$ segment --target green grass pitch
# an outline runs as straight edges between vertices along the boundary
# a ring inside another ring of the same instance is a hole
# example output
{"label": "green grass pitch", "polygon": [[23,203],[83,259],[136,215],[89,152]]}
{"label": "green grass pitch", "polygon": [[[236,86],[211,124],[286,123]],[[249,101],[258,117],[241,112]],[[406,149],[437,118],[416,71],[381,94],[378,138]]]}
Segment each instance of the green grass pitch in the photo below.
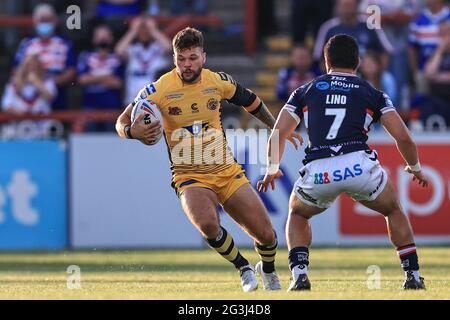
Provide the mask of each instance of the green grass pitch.
{"label": "green grass pitch", "polygon": [[[444,299],[450,299],[450,247],[419,247],[418,252],[421,265],[421,272],[425,279],[427,290],[406,292],[401,289],[403,274],[395,250],[391,248],[316,248],[312,247],[310,255],[309,275],[312,285],[311,292],[286,293],[290,278],[290,274],[287,264],[287,248],[281,248],[277,255],[277,270],[282,282],[283,290],[276,292],[264,292],[260,281],[260,287],[256,292],[246,293],[241,291],[238,274],[229,263],[210,249],[196,250],[103,251],[44,253],[0,253],[0,299],[180,299],[184,300],[197,299]],[[81,289],[67,289],[67,268],[71,265],[78,265],[81,271]],[[366,268],[371,265],[379,265],[381,272],[380,289],[368,289],[367,282],[369,275]],[[257,255],[252,249],[246,249],[241,252],[254,264],[259,260]]]}

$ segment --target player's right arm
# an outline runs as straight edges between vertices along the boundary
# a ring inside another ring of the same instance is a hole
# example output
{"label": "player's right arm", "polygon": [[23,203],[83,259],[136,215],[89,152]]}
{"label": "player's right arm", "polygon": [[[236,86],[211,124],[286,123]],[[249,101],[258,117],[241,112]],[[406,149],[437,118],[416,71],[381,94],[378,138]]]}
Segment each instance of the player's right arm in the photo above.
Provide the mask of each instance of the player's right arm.
{"label": "player's right arm", "polygon": [[141,121],[144,117],[144,114],[142,114],[131,124],[131,116],[133,105],[131,102],[119,116],[116,122],[115,128],[118,134],[121,138],[128,139],[137,139],[141,141],[145,144],[150,145],[152,141],[156,139],[161,129],[159,121],[153,122],[148,125],[142,124]]}
{"label": "player's right arm", "polygon": [[[286,140],[289,140],[295,132],[296,127],[300,124],[301,119],[303,118],[302,109],[304,102],[302,98],[303,92],[303,88],[299,88],[293,92],[278,116],[273,130],[268,141],[267,156],[267,170],[263,180],[258,181],[257,186],[258,191],[262,192],[266,192],[270,183],[273,191],[275,187],[275,179],[283,175],[279,167],[285,148]],[[303,138],[298,134],[296,135],[301,146],[303,143]]]}
{"label": "player's right arm", "polygon": [[116,131],[120,137],[130,139],[137,139],[148,145],[152,144],[156,139],[161,130],[161,125],[158,120],[147,125],[141,123],[144,115],[139,116],[133,123],[131,120],[132,111],[135,104],[142,100],[151,100],[158,104],[159,100],[159,91],[157,92],[160,86],[160,82],[158,81],[147,85],[138,92],[134,100],[129,104],[118,118],[116,122]]}
{"label": "player's right arm", "polygon": [[[280,163],[285,150],[286,140],[291,137],[299,123],[284,107],[278,117],[268,141],[267,156],[267,170],[263,180],[258,181],[257,186],[258,191],[265,192],[268,190],[269,183],[274,191],[275,187],[275,179],[283,175],[282,171],[279,168]],[[303,139],[299,134],[299,139],[300,145],[303,144]]]}
{"label": "player's right arm", "polygon": [[413,180],[417,179],[420,184],[425,187],[428,185],[428,180],[423,174],[421,170],[416,143],[414,142],[408,129],[396,111],[395,110],[383,114],[380,119],[381,122],[386,131],[391,135],[396,142],[397,147],[400,153],[407,164],[405,171],[414,175]]}

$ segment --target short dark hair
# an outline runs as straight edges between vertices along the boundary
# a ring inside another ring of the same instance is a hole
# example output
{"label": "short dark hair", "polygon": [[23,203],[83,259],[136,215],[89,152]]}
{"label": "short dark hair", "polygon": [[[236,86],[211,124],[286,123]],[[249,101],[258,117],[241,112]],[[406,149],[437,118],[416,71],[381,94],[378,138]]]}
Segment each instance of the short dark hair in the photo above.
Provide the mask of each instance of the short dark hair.
{"label": "short dark hair", "polygon": [[343,34],[338,34],[329,39],[324,48],[324,55],[327,59],[331,67],[338,68],[357,69],[359,62],[359,50],[357,41],[351,36]]}
{"label": "short dark hair", "polygon": [[203,44],[204,40],[202,32],[194,28],[187,27],[184,29],[179,31],[174,37],[172,42],[174,50],[183,51],[181,50],[189,49],[195,47],[199,47],[203,49]]}

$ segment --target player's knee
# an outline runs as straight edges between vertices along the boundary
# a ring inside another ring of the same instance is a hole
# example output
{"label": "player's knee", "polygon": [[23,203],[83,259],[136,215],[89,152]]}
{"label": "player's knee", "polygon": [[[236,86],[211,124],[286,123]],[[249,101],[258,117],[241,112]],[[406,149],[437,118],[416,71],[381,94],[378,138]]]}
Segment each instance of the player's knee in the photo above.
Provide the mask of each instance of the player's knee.
{"label": "player's knee", "polygon": [[404,212],[399,202],[400,201],[393,201],[381,211],[381,214],[387,217],[395,215],[404,215]]}
{"label": "player's knee", "polygon": [[384,213],[381,213],[386,217],[390,217],[394,216],[405,215],[402,209],[398,207],[399,208],[395,208],[388,211]]}
{"label": "player's knee", "polygon": [[258,239],[257,239],[259,244],[264,245],[270,246],[274,244],[276,239],[275,233],[273,229],[271,228],[267,228],[259,235]]}
{"label": "player's knee", "polygon": [[197,226],[205,238],[211,239],[217,237],[220,232],[220,226],[216,221],[204,220],[197,223]]}
{"label": "player's knee", "polygon": [[299,216],[304,218],[307,219],[311,218],[311,216],[307,214],[308,213],[304,211],[306,210],[301,210],[301,209],[297,207],[292,207],[294,208],[290,208],[289,213],[291,215]]}

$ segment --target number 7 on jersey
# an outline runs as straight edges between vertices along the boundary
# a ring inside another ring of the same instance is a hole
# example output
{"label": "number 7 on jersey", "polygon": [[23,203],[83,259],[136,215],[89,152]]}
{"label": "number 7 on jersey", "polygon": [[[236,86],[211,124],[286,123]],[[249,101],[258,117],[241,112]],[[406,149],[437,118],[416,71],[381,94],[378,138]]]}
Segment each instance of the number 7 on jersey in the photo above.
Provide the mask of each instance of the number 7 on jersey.
{"label": "number 7 on jersey", "polygon": [[335,139],[344,119],[344,118],[346,114],[346,109],[344,108],[326,108],[325,111],[325,115],[329,116],[333,116],[335,117],[332,124],[326,137],[327,140],[331,140]]}

